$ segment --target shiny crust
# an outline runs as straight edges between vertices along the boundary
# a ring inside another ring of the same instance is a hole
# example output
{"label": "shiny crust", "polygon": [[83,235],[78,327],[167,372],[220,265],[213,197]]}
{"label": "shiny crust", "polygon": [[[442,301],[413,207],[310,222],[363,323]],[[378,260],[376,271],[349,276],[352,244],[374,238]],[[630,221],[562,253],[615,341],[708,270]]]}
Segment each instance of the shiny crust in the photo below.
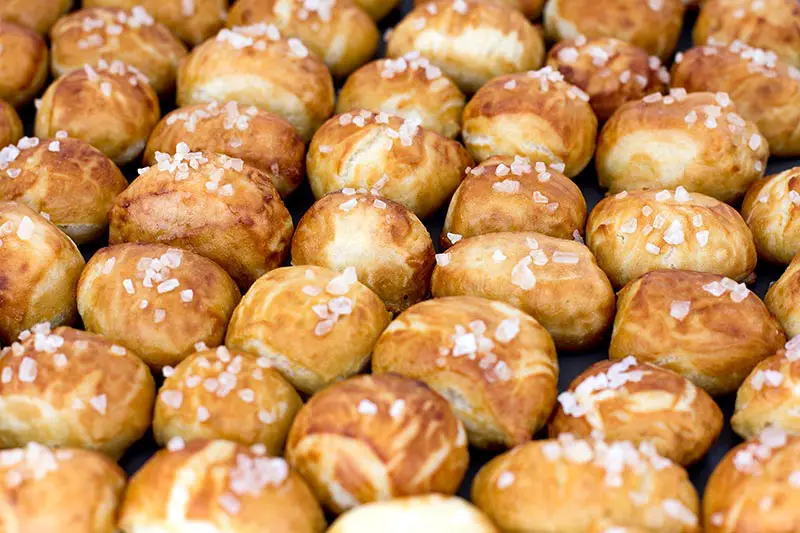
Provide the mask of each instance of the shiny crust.
{"label": "shiny crust", "polygon": [[754,183],[749,189],[742,205],[741,213],[751,230],[760,258],[767,261],[785,264],[789,263],[800,249],[800,196],[800,167],[794,167],[778,174],[769,176]]}
{"label": "shiny crust", "polygon": [[0,19],[29,27],[41,35],[46,35],[57,19],[69,11],[73,5],[73,0],[4,0],[0,6]]}
{"label": "shiny crust", "polygon": [[[454,494],[460,484],[468,464],[467,440],[462,425],[452,413],[446,400],[420,382],[392,375],[356,377],[334,385],[312,397],[299,413],[291,429],[287,444],[287,459],[309,483],[323,505],[335,513],[340,513],[360,504],[428,493]],[[391,416],[392,407],[398,405],[402,408],[395,407],[395,416]]]}
{"label": "shiny crust", "polygon": [[[474,93],[490,79],[505,74],[539,68],[543,62],[545,52],[543,39],[535,27],[519,12],[497,4],[475,0],[456,2],[452,0],[437,0],[416,7],[395,27],[387,43],[387,56],[396,58],[414,50],[418,51],[436,65],[466,93]],[[467,6],[463,13],[456,9],[456,4]]]}
{"label": "shiny crust", "polygon": [[[640,362],[653,363],[683,375],[714,396],[734,392],[754,366],[782,346],[786,340],[780,325],[755,294],[737,288],[733,290],[720,288],[720,284],[733,287],[736,283],[724,282],[722,276],[686,271],[658,271],[647,274],[627,285],[618,295],[618,309],[609,349],[609,358],[616,361],[633,354]],[[689,302],[688,313],[681,319],[685,308],[685,302]]]}
{"label": "shiny crust", "polygon": [[[527,17],[531,19],[537,19],[542,12],[545,2],[544,0],[495,0],[495,3],[504,6],[512,7],[520,11]],[[433,0],[415,0],[414,5],[420,5],[429,2]]]}
{"label": "shiny crust", "polygon": [[416,122],[384,114],[375,115],[368,111],[362,110],[336,116],[325,123],[314,137],[309,147],[307,158],[308,175],[312,190],[317,200],[328,193],[349,187],[371,189],[381,195],[405,206],[421,218],[431,215],[448,200],[460,183],[465,169],[473,161],[460,143],[416,126]]}
{"label": "shiny crust", "polygon": [[349,266],[354,267],[360,281],[375,292],[383,301],[390,312],[398,313],[426,298],[430,291],[430,278],[434,264],[434,247],[426,227],[413,213],[401,205],[381,197],[363,193],[345,194],[340,192],[326,195],[310,207],[303,216],[293,237],[291,254],[293,265],[309,264],[328,268],[340,272]]}
{"label": "shiny crust", "polygon": [[400,4],[401,0],[354,0],[356,4],[369,14],[374,20],[378,21],[388,14]]}
{"label": "shiny crust", "polygon": [[[600,201],[590,214],[586,229],[587,244],[595,255],[598,263],[615,287],[620,287],[639,276],[657,269],[677,269],[694,270],[727,276],[738,281],[745,279],[756,267],[756,252],[751,233],[741,216],[731,207],[713,198],[697,193],[680,193],[668,191],[668,197],[661,201],[655,198],[659,195],[667,196],[663,191],[632,191],[609,196]],[[675,243],[680,240],[676,222],[681,226],[684,236],[682,242],[670,246],[664,237]]]}
{"label": "shiny crust", "polygon": [[[31,441],[58,447],[80,447],[104,453],[117,460],[128,447],[143,436],[151,422],[155,385],[149,370],[136,354],[115,345],[104,337],[65,327],[59,327],[52,331],[46,327],[33,327],[33,333],[20,343],[5,349],[0,368],[5,377],[0,384],[0,445],[4,448],[23,446]],[[60,367],[59,358],[57,354],[66,355],[66,365]]]}
{"label": "shiny crust", "polygon": [[[239,290],[234,282],[221,267],[205,257],[159,244],[121,244],[99,250],[93,255],[81,276],[78,288],[78,309],[87,330],[102,334],[113,341],[133,349],[148,364],[156,368],[176,364],[195,351],[194,343],[203,342],[210,346],[222,344],[228,322],[240,298]],[[167,292],[162,292],[161,283],[177,280],[180,285]],[[179,266],[172,268],[164,264],[172,260]],[[157,269],[151,264],[157,259],[161,264]]]}
{"label": "shiny crust", "polygon": [[[472,297],[451,297],[431,300],[413,306],[398,317],[381,336],[373,352],[372,369],[374,373],[394,373],[421,380],[448,400],[453,411],[465,426],[470,442],[479,447],[509,447],[526,442],[544,425],[555,404],[557,392],[558,364],[552,338],[538,322],[518,309],[501,302]],[[478,336],[484,344],[494,343],[491,348],[479,347],[485,351],[457,352],[460,342],[474,340]]]}
{"label": "shiny crust", "polygon": [[18,107],[27,103],[40,93],[47,78],[48,50],[46,42],[34,31],[26,27],[13,23],[0,21],[0,78],[0,99]]}
{"label": "shiny crust", "polygon": [[792,261],[778,280],[768,290],[764,301],[767,307],[783,326],[788,338],[792,338],[800,334],[800,297],[800,256],[796,256]]}
{"label": "shiny crust", "polygon": [[15,143],[23,136],[23,125],[14,107],[0,98],[0,144],[4,146]]}
{"label": "shiny crust", "polygon": [[[557,348],[571,350],[588,348],[599,343],[613,320],[615,299],[611,285],[587,248],[575,241],[559,239],[532,232],[486,234],[462,240],[437,259],[440,265],[435,268],[432,279],[432,292],[435,297],[467,295],[499,300],[517,307],[531,315],[552,334]],[[543,266],[529,261],[533,256],[538,263],[548,260]],[[559,253],[559,263],[553,259],[555,253]],[[534,279],[525,276],[526,271],[531,272]]]}

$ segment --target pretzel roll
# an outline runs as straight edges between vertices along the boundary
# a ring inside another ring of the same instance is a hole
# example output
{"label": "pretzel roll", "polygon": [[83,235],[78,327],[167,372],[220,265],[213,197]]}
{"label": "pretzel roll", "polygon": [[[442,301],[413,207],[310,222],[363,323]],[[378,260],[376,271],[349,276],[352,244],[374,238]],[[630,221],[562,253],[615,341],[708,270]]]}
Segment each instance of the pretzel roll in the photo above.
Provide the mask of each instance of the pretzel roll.
{"label": "pretzel roll", "polygon": [[180,438],[171,440],[167,449],[158,452],[131,478],[119,516],[119,526],[124,533],[162,533],[197,532],[255,533],[263,531],[266,524],[271,533],[323,533],[326,525],[322,511],[308,486],[298,474],[288,467],[284,459],[265,456],[263,447],[255,446],[248,448],[230,441],[216,440],[212,441],[198,440],[185,444]]}
{"label": "pretzel roll", "polygon": [[296,38],[283,38],[276,26],[263,24],[221,30],[214,39],[210,39],[194,49],[182,63],[178,73],[177,102],[179,106],[216,101],[236,101],[244,105],[253,105],[283,117],[292,124],[306,141],[310,140],[315,131],[332,113],[334,106],[334,91],[332,78],[324,63]]}
{"label": "pretzel roll", "polygon": [[795,167],[755,182],[749,189],[742,205],[742,215],[750,228],[760,257],[767,261],[785,264],[790,263],[800,249],[800,176],[800,167]]}
{"label": "pretzel roll", "polygon": [[543,39],[535,27],[518,11],[497,3],[478,0],[436,0],[416,7],[395,27],[387,43],[387,56],[397,58],[412,51],[418,51],[438,67],[466,93],[472,94],[488,81],[497,76],[539,68],[543,63],[545,51]]}
{"label": "pretzel roll", "polygon": [[586,229],[587,244],[597,258],[597,262],[615,287],[621,287],[630,281],[650,271],[662,269],[677,269],[701,271],[727,276],[738,281],[745,280],[753,271],[756,264],[756,252],[751,233],[741,216],[731,207],[711,197],[698,193],[689,193],[680,185],[676,190],[650,190],[623,192],[607,197],[600,201],[590,214]]}
{"label": "pretzel roll", "polygon": [[555,238],[532,232],[507,232],[481,235],[460,241],[445,253],[436,256],[437,265],[432,276],[432,290],[434,297],[468,295],[503,301],[533,316],[552,336],[558,349],[574,350],[587,348],[598,344],[611,324],[614,315],[615,297],[610,283],[587,248],[575,241]]}
{"label": "pretzel roll", "polygon": [[403,205],[421,218],[431,215],[449,199],[460,183],[465,169],[472,161],[466,150],[457,142],[420,127],[421,119],[407,119],[361,110],[336,116],[325,123],[314,137],[309,147],[307,158],[308,175],[312,190],[317,200],[328,193],[346,188],[366,189]]}
{"label": "pretzel roll", "polygon": [[[509,7],[513,7],[521,12],[527,17],[531,19],[536,19],[540,16],[544,6],[545,0],[494,0],[497,4]],[[431,2],[433,0],[415,0],[413,4],[418,5]]]}
{"label": "pretzel roll", "polygon": [[18,107],[28,103],[39,94],[47,78],[48,50],[47,45],[43,38],[30,28],[10,22],[2,22],[2,7],[0,7],[0,99]]}
{"label": "pretzel roll", "polygon": [[155,389],[153,378],[144,363],[134,354],[103,337],[66,327],[51,329],[49,323],[42,323],[20,333],[20,342],[4,349],[0,364],[0,435],[0,446],[4,448],[22,446],[32,441],[55,447],[78,447],[102,452],[117,460],[129,446],[142,437],[150,425]]}
{"label": "pretzel roll", "polygon": [[0,19],[29,27],[41,35],[46,35],[56,20],[69,11],[73,5],[73,0],[4,0],[0,5]]}
{"label": "pretzel roll", "polygon": [[657,453],[650,443],[633,444],[627,441],[606,443],[600,440],[582,440],[566,434],[556,439],[535,441],[518,447],[493,459],[480,470],[472,485],[472,500],[503,532],[536,533],[543,531],[558,533],[613,531],[667,533],[699,533],[699,500],[685,470]]}
{"label": "pretzel roll", "polygon": [[190,152],[186,143],[179,143],[175,155],[156,153],[157,164],[146,169],[114,202],[109,213],[110,227],[109,244],[128,242],[153,242],[183,248],[213,260],[227,271],[244,291],[260,276],[282,264],[287,254],[293,227],[291,217],[267,175],[237,159],[209,152]]}
{"label": "pretzel roll", "polygon": [[771,285],[765,296],[765,303],[770,312],[776,317],[784,329],[788,338],[792,338],[800,334],[800,259],[796,255],[781,276],[775,283]]}
{"label": "pretzel roll", "polygon": [[300,411],[290,431],[287,443],[287,460],[309,483],[322,504],[334,513],[340,513],[364,503],[429,493],[454,494],[459,486],[468,465],[467,438],[462,424],[453,414],[446,400],[420,382],[394,375],[364,375],[338,383],[313,396]]}
{"label": "pretzel roll", "polygon": [[618,308],[609,349],[609,358],[617,362],[632,354],[640,361],[658,365],[684,376],[714,396],[734,392],[755,366],[782,346],[786,340],[781,327],[757,296],[748,290],[744,285],[718,275],[687,271],[664,271],[650,272],[628,284],[618,295]]}
{"label": "pretzel roll", "polygon": [[9,344],[24,330],[40,322],[49,322],[54,326],[72,324],[77,317],[76,290],[78,280],[85,263],[76,245],[52,224],[25,205],[17,202],[0,202],[0,295],[0,344]]}
{"label": "pretzel roll", "polygon": [[0,145],[5,146],[15,143],[23,136],[23,125],[14,107],[0,98]]}
{"label": "pretzel roll", "polygon": [[582,90],[565,82],[562,75],[548,66],[540,70],[495,78],[482,87],[464,109],[462,137],[469,152],[478,161],[482,161],[493,155],[518,155],[550,164],[565,163],[564,175],[575,177],[589,162],[594,152],[597,129],[597,120],[588,102],[589,98]]}

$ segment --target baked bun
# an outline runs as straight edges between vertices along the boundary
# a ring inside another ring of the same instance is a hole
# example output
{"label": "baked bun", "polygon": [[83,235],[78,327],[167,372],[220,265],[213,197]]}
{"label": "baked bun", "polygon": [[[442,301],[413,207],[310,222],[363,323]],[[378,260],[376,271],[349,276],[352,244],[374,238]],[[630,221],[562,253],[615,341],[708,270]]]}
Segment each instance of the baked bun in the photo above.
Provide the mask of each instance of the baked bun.
{"label": "baked bun", "polygon": [[[531,19],[536,19],[540,16],[546,0],[494,0],[497,4],[509,7],[513,7],[521,12],[527,17]],[[415,5],[418,5],[430,2],[432,0],[415,0]]]}
{"label": "baked bun", "polygon": [[453,414],[446,400],[422,383],[398,376],[388,375],[370,376],[364,375],[338,383],[313,396],[300,411],[289,433],[286,455],[288,461],[308,482],[323,505],[334,513],[341,513],[361,504],[429,493],[454,494],[459,486],[468,465],[467,439],[463,426]]}
{"label": "baked bun", "polygon": [[586,243],[595,255],[598,263],[615,287],[621,287],[630,281],[650,271],[662,269],[680,269],[714,273],[742,281],[752,273],[756,265],[756,251],[750,231],[738,212],[731,207],[711,197],[698,193],[689,193],[680,185],[676,190],[650,190],[623,192],[609,196],[600,201],[590,214],[586,229]]}
{"label": "baked bun", "polygon": [[283,38],[276,26],[263,24],[221,30],[214,39],[210,39],[194,49],[182,63],[178,73],[177,102],[180,107],[192,104],[233,100],[245,105],[254,105],[287,119],[307,142],[332,112],[334,107],[334,91],[332,78],[324,63],[296,38]]}
{"label": "baked bun", "polygon": [[73,0],[4,0],[0,5],[0,19],[29,27],[41,35],[46,35],[56,20],[69,11],[73,5]]}
{"label": "baked bun", "polygon": [[0,20],[0,99],[18,107],[27,103],[40,93],[47,78],[48,50],[47,45],[43,38],[33,30],[21,25]]}
{"label": "baked bun", "polygon": [[432,292],[435,297],[467,295],[499,300],[514,306],[531,315],[550,333],[559,349],[574,350],[587,348],[598,344],[611,324],[614,315],[615,297],[610,283],[587,248],[576,241],[555,238],[532,232],[509,232],[480,235],[459,241],[445,253],[436,256],[437,265],[432,276]]}
{"label": "baked bun", "polygon": [[40,322],[48,321],[54,326],[72,324],[77,317],[76,296],[77,282],[85,263],[75,243],[44,218],[23,204],[15,202],[0,202],[0,305],[0,344],[9,344],[24,330]]}
{"label": "baked bun", "polygon": [[223,269],[212,261],[196,254],[159,244],[121,244],[99,250],[92,257],[83,272],[78,287],[78,309],[87,330],[101,334],[113,341],[133,349],[149,365],[156,368],[176,364],[195,351],[194,345],[201,342],[213,346],[222,344],[227,324],[240,298],[239,289]]}
{"label": "baked bun", "polygon": [[0,364],[0,413],[0,448],[16,447],[35,442],[57,447],[78,447],[99,451],[117,460],[129,446],[142,437],[150,425],[155,387],[153,379],[148,369],[138,356],[100,336],[66,327],[51,329],[49,323],[42,323],[20,333],[20,342],[4,349]]}
{"label": "baked bun", "polygon": [[288,197],[305,179],[305,144],[293,126],[283,118],[253,106],[245,106],[232,101],[221,103],[213,101],[207,104],[197,104],[177,109],[166,115],[154,129],[148,141],[144,155],[145,164],[156,165],[156,152],[172,152],[180,142],[186,143],[192,151],[209,151],[237,158],[265,173],[283,198]]}
{"label": "baked bun", "polygon": [[696,533],[701,531],[698,525],[699,503],[696,493],[685,470],[657,453],[649,442],[636,445],[626,441],[607,443],[600,440],[582,440],[566,434],[557,439],[534,441],[516,448],[493,459],[480,470],[472,485],[472,500],[503,532],[532,533],[543,531],[557,533],[614,531],[664,533]]}
{"label": "baked bun", "polygon": [[655,271],[647,274],[628,284],[618,295],[618,308],[609,349],[609,358],[617,362],[632,354],[640,361],[655,364],[681,374],[714,396],[734,392],[756,364],[783,346],[785,339],[781,326],[755,294],[749,291],[744,285],[718,275],[687,271]]}
{"label": "baked bun", "polygon": [[312,394],[336,382],[356,374],[366,365],[372,350],[380,334],[390,322],[390,316],[378,296],[357,281],[354,268],[348,268],[341,274],[316,266],[279,268],[260,278],[246,294],[235,311],[229,325],[225,344],[231,349],[248,352],[266,359],[296,388],[305,394]]}
{"label": "baked bun", "polygon": [[539,68],[543,64],[545,52],[544,43],[539,31],[519,12],[500,4],[475,0],[438,0],[415,7],[393,30],[387,44],[387,56],[397,58],[416,50],[438,67],[466,93],[474,93],[489,80],[497,76]]}
{"label": "baked bun", "polygon": [[16,143],[23,136],[23,125],[14,107],[0,98],[0,144],[4,146]]}
{"label": "baked bun", "polygon": [[382,112],[408,119],[420,119],[422,127],[449,138],[458,137],[461,127],[461,117],[465,103],[465,96],[454,83],[416,50],[396,59],[385,58],[368,63],[350,75],[338,95],[335,113],[340,114],[355,110],[364,109],[377,113]]}
{"label": "baked bun", "polygon": [[53,138],[58,131],[66,131],[69,136],[83,140],[98,149],[120,166],[135,160],[144,149],[147,138],[160,117],[160,109],[158,97],[142,74],[136,69],[117,61],[110,64],[102,60],[94,67],[87,65],[71,72],[54,81],[45,92],[36,115],[35,128],[36,136],[42,138]]}
{"label": "baked bun", "polygon": [[547,163],[565,163],[564,175],[575,177],[589,162],[594,152],[597,129],[597,120],[588,102],[590,98],[581,90],[565,82],[562,75],[548,66],[540,70],[495,78],[482,87],[464,109],[462,135],[466,147],[477,161],[482,161],[493,155],[518,155]]}
{"label": "baked bun", "polygon": [[786,156],[800,156],[800,130],[796,127],[800,119],[800,71],[779,60],[774,52],[751,48],[736,40],[729,46],[716,45],[696,47],[676,56],[671,72],[673,87],[682,87],[691,92],[702,91],[721,91],[729,94],[740,114],[757,125],[762,135],[767,139],[771,155]]}
{"label": "baked bun", "polygon": [[610,441],[651,442],[659,454],[681,465],[690,465],[701,459],[717,439],[723,426],[723,413],[708,394],[680,375],[647,363],[639,364],[632,355],[619,362],[603,361],[595,363],[573,380],[567,391],[558,396],[559,405],[547,427],[551,438],[567,433],[586,438],[597,432]]}
{"label": "baked bun", "polygon": [[795,209],[800,203],[800,167],[795,167],[755,182],[749,189],[742,205],[742,214],[753,235],[759,257],[767,261],[785,264],[790,263],[800,249],[800,210]]}
{"label": "baked bun", "polygon": [[586,218],[586,203],[579,187],[559,171],[563,169],[563,164],[548,165],[517,156],[493,156],[468,172],[466,177],[452,197],[441,234],[441,246],[446,248],[462,239],[489,233],[516,231],[534,231],[554,237],[570,239],[582,236]]}
{"label": "baked bun", "polygon": [[465,426],[470,442],[478,447],[511,447],[528,441],[545,423],[555,405],[559,370],[554,343],[547,332],[536,320],[508,304],[481,298],[465,296],[433,299],[413,306],[398,317],[381,336],[373,352],[372,373],[394,373],[422,381],[448,400],[453,411]]}
{"label": "baked bun", "polygon": [[791,262],[778,280],[772,284],[766,294],[764,302],[769,310],[778,320],[784,329],[788,338],[792,338],[800,334],[800,255],[797,255]]}
{"label": "baked bun", "polygon": [[167,449],[156,452],[131,479],[119,517],[119,527],[126,533],[167,533],[213,531],[232,533],[257,533],[267,527],[271,533],[323,533],[326,524],[322,511],[308,486],[299,475],[289,468],[283,459],[264,456],[263,447],[254,446],[249,449],[233,442],[220,440],[212,441],[197,440],[184,444],[181,439],[173,439]]}
{"label": "baked bun", "polygon": [[346,189],[342,192],[328,194],[312,205],[299,222],[292,241],[292,264],[297,265],[316,265],[340,272],[349,266],[354,267],[359,280],[379,296],[390,312],[397,313],[426,298],[430,291],[430,279],[434,264],[434,247],[427,229],[413,213],[399,204],[378,196]]}
{"label": "baked bun", "polygon": [[179,143],[173,156],[160,152],[156,154],[157,164],[146,169],[115,201],[109,213],[110,227],[110,245],[125,242],[155,242],[186,249],[207,257],[223,267],[244,291],[264,273],[281,265],[287,255],[293,227],[291,217],[267,175],[237,159],[209,152],[190,152],[186,143]]}
{"label": "baked bun", "polygon": [[280,456],[292,421],[302,405],[302,400],[292,387],[277,371],[270,368],[270,361],[244,353],[231,352],[222,345],[214,349],[199,351],[183,361],[174,369],[165,370],[166,379],[158,395],[155,410],[153,428],[156,441],[165,447],[172,438],[179,437],[186,441],[198,439],[224,439],[247,445],[261,444],[269,455]]}
{"label": "baked bun", "polygon": [[36,211],[45,214],[49,220],[79,245],[95,240],[104,235],[108,227],[107,213],[115,197],[127,187],[128,183],[116,165],[101,152],[83,141],[59,135],[56,139],[42,141],[37,138],[25,138],[16,145],[7,147],[6,157],[0,156],[0,167],[5,163],[4,172],[0,171],[0,200],[13,200],[27,205]]}
{"label": "baked bun", "polygon": [[590,98],[589,102],[599,121],[605,121],[613,114],[615,110],[627,102],[638,100],[649,94],[663,91],[669,82],[669,73],[662,65],[657,56],[648,56],[644,50],[621,40],[610,37],[601,37],[589,39],[581,35],[575,38],[559,42],[549,51],[547,64],[561,73],[566,81],[584,91]]}
{"label": "baked bun", "polygon": [[404,119],[381,112],[377,115],[365,110],[334,116],[323,125],[314,137],[309,147],[307,158],[308,177],[315,197],[319,199],[325,194],[345,188],[366,189],[403,205],[422,218],[431,215],[448,200],[460,183],[465,169],[472,161],[466,150],[457,142],[420,127],[420,119]]}

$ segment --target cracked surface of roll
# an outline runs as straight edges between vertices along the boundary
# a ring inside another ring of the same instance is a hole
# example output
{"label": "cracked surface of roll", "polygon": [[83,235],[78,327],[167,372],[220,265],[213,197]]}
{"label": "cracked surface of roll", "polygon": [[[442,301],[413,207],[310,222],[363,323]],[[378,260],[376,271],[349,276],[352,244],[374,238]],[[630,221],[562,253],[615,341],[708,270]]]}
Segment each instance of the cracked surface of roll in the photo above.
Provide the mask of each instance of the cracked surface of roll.
{"label": "cracked surface of roll", "polygon": [[774,175],[768,176],[754,183],[748,191],[741,208],[742,215],[752,232],[760,258],[771,262],[783,264],[790,263],[800,250],[800,212],[796,209],[800,201],[800,167],[795,167]]}
{"label": "cracked surface of roll", "polygon": [[[42,37],[30,28],[14,23],[0,21],[0,100],[4,100],[13,105],[19,107],[30,102],[35,96],[39,95],[47,78],[47,68],[49,55],[47,44]],[[0,20],[2,17],[2,7],[0,7]]]}
{"label": "cracked surface of roll", "polygon": [[764,301],[770,311],[779,321],[790,339],[800,334],[800,256],[795,256],[782,275],[767,291]]}

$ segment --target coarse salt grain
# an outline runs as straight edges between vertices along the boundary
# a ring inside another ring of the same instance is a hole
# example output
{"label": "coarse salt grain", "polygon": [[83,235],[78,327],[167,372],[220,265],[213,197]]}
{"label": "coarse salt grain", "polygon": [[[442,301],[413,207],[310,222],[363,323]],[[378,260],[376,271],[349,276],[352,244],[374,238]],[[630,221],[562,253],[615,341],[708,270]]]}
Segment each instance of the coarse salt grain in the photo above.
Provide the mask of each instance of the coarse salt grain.
{"label": "coarse salt grain", "polygon": [[378,409],[377,405],[373,402],[366,399],[362,399],[359,403],[357,409],[358,413],[364,415],[370,416],[374,415],[378,413]]}
{"label": "coarse salt grain", "polygon": [[690,311],[691,303],[690,301],[681,301],[675,300],[671,302],[670,309],[670,315],[674,318],[679,321],[683,321]]}
{"label": "coarse salt grain", "polygon": [[502,490],[507,488],[511,486],[515,481],[515,477],[513,473],[507,471],[503,471],[498,477],[496,484],[498,489]]}

